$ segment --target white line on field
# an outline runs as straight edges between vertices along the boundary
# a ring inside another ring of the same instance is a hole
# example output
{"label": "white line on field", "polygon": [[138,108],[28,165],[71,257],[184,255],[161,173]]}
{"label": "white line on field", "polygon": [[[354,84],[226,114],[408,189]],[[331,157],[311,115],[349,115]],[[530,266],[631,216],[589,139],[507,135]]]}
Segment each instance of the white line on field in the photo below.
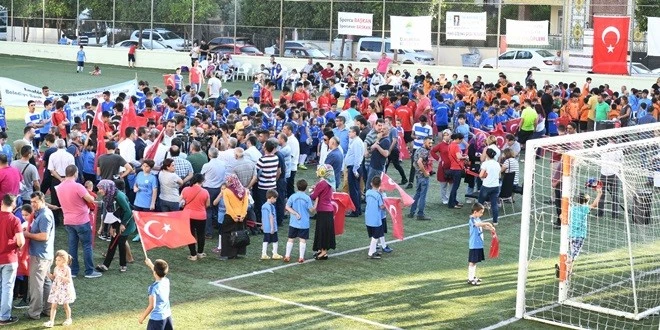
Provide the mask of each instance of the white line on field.
{"label": "white line on field", "polygon": [[319,307],[300,303],[279,298],[254,292],[236,288],[219,283],[214,282],[210,283],[218,287],[236,292],[274,301],[280,303],[294,306],[310,310],[319,312],[338,317],[349,319],[354,321],[371,325],[379,328],[388,329],[401,329],[395,326],[388,325],[358,317],[344,314],[332,311]]}
{"label": "white line on field", "polygon": [[480,330],[491,330],[498,329],[498,328],[506,326],[519,320],[518,318],[514,317],[511,318],[506,320],[504,320],[498,323],[487,327]]}
{"label": "white line on field", "polygon": [[[209,284],[216,284],[223,283],[235,280],[273,272],[279,270],[299,265],[299,263],[290,263],[274,267],[239,275],[209,282]],[[424,236],[438,233],[465,227],[469,224],[465,224],[457,225],[420,233],[406,237],[402,240],[392,240],[386,242],[388,245]],[[336,253],[329,254],[330,257],[336,257],[360,251],[368,250],[368,246],[357,248]],[[508,214],[500,216],[499,219],[519,215],[522,213],[517,211],[516,213]],[[309,259],[304,262],[304,264],[316,261],[315,259]]]}

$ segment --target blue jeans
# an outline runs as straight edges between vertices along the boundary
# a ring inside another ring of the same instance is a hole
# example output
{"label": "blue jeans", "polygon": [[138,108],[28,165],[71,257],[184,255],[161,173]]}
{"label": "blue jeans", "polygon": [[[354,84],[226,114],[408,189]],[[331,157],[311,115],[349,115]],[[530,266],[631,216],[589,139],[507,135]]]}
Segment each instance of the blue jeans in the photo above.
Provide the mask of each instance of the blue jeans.
{"label": "blue jeans", "polygon": [[213,224],[218,222],[218,206],[213,206],[213,202],[218,196],[220,192],[220,188],[211,188],[205,187],[205,188],[209,194],[211,205],[206,210],[207,215],[206,222],[205,231],[207,235],[212,235],[213,231]]}
{"label": "blue jeans", "polygon": [[8,320],[11,316],[13,296],[14,292],[14,285],[16,277],[18,266],[18,262],[13,263],[5,264],[0,265],[0,293],[1,291],[0,300],[0,320],[4,321]]}
{"label": "blue jeans", "polygon": [[491,211],[493,220],[493,223],[498,223],[498,217],[499,213],[498,206],[498,201],[499,197],[500,187],[488,187],[482,186],[479,195],[478,202],[482,204],[486,201],[490,202]]}
{"label": "blue jeans", "polygon": [[414,202],[411,207],[410,214],[414,214],[417,209],[417,216],[424,216],[424,212],[426,200],[426,197],[429,185],[429,177],[417,176],[416,188],[416,192],[414,198]]}
{"label": "blue jeans", "polygon": [[451,178],[453,183],[452,186],[449,198],[448,207],[451,208],[455,207],[458,203],[457,198],[458,187],[459,188],[462,177],[462,170],[449,170],[450,178]]}
{"label": "blue jeans", "polygon": [[353,212],[354,214],[359,215],[361,214],[361,206],[360,202],[361,198],[360,186],[359,173],[359,168],[358,171],[358,176],[354,176],[354,166],[347,166],[347,174],[349,194],[352,201],[356,208],[356,211]]}
{"label": "blue jeans", "polygon": [[93,233],[89,223],[79,225],[66,225],[65,227],[67,232],[68,242],[68,251],[72,258],[71,271],[72,275],[77,275],[79,271],[78,252],[78,242],[80,241],[82,245],[85,268],[85,275],[91,275],[94,271],[94,267],[92,245],[92,237]]}

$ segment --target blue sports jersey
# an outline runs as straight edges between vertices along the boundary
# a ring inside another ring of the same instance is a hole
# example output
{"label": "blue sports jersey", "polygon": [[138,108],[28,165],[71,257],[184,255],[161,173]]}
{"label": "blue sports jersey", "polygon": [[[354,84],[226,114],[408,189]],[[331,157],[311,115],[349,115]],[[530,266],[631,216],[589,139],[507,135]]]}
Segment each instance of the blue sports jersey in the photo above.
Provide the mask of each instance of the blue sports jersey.
{"label": "blue sports jersey", "polygon": [[6,111],[4,107],[0,106],[0,128],[5,128],[7,127],[6,120]]}
{"label": "blue sports jersey", "polygon": [[237,97],[232,95],[226,101],[226,109],[230,110],[239,109],[240,107],[240,102]]}
{"label": "blue sports jersey", "polygon": [[85,52],[82,50],[80,50],[77,52],[76,59],[78,62],[84,62],[85,60]]}
{"label": "blue sports jersey", "polygon": [[374,189],[369,189],[365,195],[366,204],[365,211],[365,224],[370,227],[380,227],[382,224],[381,208],[383,205],[383,198],[380,192]]}
{"label": "blue sports jersey", "polygon": [[475,218],[471,216],[469,219],[469,249],[476,249],[483,248],[483,231],[481,227],[476,226],[476,223],[482,222],[480,218]]}
{"label": "blue sports jersey", "polygon": [[45,109],[44,109],[41,116],[44,121],[44,125],[43,127],[39,129],[41,134],[44,135],[48,134],[52,125],[52,121],[51,119],[52,115],[52,111]]}
{"label": "blue sports jersey", "polygon": [[277,226],[275,206],[268,202],[263,204],[261,210],[262,228],[264,233],[270,233],[271,231],[270,216],[274,217],[273,218],[273,226],[272,231],[277,233]]}
{"label": "blue sports jersey", "polygon": [[261,85],[258,83],[254,83],[252,89],[252,97],[256,99],[257,99],[260,97],[261,89]]}
{"label": "blue sports jersey", "polygon": [[304,192],[298,191],[289,197],[286,205],[291,208],[295,210],[301,217],[299,220],[295,215],[291,214],[289,226],[294,228],[303,229],[310,229],[310,218],[309,209],[313,208],[313,204],[310,197]]}

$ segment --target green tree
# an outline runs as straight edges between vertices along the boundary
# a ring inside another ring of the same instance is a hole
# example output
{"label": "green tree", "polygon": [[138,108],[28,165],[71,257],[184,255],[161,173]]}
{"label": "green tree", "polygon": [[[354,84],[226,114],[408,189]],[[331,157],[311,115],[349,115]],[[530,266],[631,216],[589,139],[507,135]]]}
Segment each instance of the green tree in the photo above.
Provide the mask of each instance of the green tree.
{"label": "green tree", "polygon": [[660,17],[660,1],[656,0],[636,0],[635,17],[636,25],[640,31],[644,32],[648,30],[648,17]]}
{"label": "green tree", "polygon": [[[157,5],[154,9],[154,22],[165,22],[168,24],[182,24],[185,39],[195,39],[190,37],[192,17],[192,0],[162,0],[157,2]],[[195,10],[195,24],[206,23],[208,19],[218,15],[219,11],[219,3],[212,0],[195,0],[194,8]]]}

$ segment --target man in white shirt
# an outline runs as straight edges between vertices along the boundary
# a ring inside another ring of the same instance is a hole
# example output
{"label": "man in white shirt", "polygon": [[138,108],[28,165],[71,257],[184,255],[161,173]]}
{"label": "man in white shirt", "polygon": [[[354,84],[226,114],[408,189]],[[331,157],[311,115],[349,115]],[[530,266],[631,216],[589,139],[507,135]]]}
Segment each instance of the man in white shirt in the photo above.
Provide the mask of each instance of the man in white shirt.
{"label": "man in white shirt", "polygon": [[208,98],[209,100],[214,99],[218,99],[216,98],[220,97],[220,92],[222,88],[222,83],[220,79],[218,78],[220,77],[222,73],[218,71],[214,75],[214,76],[209,79],[207,84]]}
{"label": "man in white shirt", "polygon": [[312,58],[309,58],[307,63],[305,65],[301,70],[300,73],[304,72],[309,74],[313,69],[313,62]]}
{"label": "man in white shirt", "polygon": [[132,127],[129,127],[125,129],[126,136],[123,140],[118,143],[118,147],[120,155],[125,161],[129,163],[135,167],[139,167],[140,165],[136,158],[135,140],[137,139],[136,129]]}
{"label": "man in white shirt", "polygon": [[259,159],[262,155],[260,151],[258,150],[256,146],[258,142],[257,137],[255,136],[249,136],[246,140],[246,145],[247,149],[244,152],[244,158],[249,160],[251,161],[256,165]]}
{"label": "man in white shirt", "polygon": [[[616,150],[601,153],[601,160],[602,164],[601,171],[600,180],[602,184],[603,191],[609,192],[611,199],[611,215],[613,219],[617,219],[619,216],[619,184],[620,186],[618,175],[620,171],[617,164],[623,164],[624,160],[624,154],[622,149],[615,149]],[[598,217],[602,217],[604,214],[605,195],[603,195],[598,204]],[[614,149],[616,144],[616,137],[611,136],[607,145]]]}
{"label": "man in white shirt", "polygon": [[[50,192],[56,192],[55,187],[60,184],[62,180],[66,177],[66,168],[70,165],[75,165],[75,157],[66,151],[66,142],[62,139],[55,139],[55,145],[58,149],[50,156],[47,169],[50,171],[52,179],[51,178]],[[51,193],[51,204],[60,207],[60,203],[56,193]],[[59,209],[53,212],[55,219],[63,220],[63,212]]]}
{"label": "man in white shirt", "polygon": [[[358,126],[354,126],[349,129],[349,146],[343,164],[343,170],[347,176],[349,195],[354,205],[360,205],[360,178],[359,174],[361,165],[364,157],[365,149],[364,143],[359,136],[360,130]],[[357,217],[361,215],[361,208],[356,206],[356,210],[348,215],[350,217]]]}
{"label": "man in white shirt", "polygon": [[219,152],[218,159],[221,161],[225,162],[226,166],[226,173],[232,173],[233,167],[236,160],[235,157],[235,150],[238,142],[236,138],[231,137],[228,140],[228,147],[224,150]]}
{"label": "man in white shirt", "polygon": [[293,125],[290,123],[286,123],[283,127],[282,131],[287,137],[287,144],[291,149],[291,174],[287,180],[287,197],[288,197],[295,193],[295,177],[299,163],[300,149],[299,141],[295,136],[293,130]]}

